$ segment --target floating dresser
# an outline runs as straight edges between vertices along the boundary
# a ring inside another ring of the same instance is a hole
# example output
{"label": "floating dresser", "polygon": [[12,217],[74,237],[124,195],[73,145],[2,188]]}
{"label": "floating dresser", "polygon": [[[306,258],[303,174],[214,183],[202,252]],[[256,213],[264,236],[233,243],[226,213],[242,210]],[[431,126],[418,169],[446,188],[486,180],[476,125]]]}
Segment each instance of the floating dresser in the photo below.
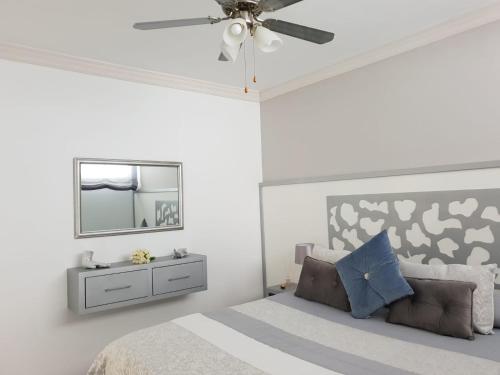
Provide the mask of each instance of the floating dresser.
{"label": "floating dresser", "polygon": [[68,295],[68,308],[78,314],[84,314],[165,299],[195,292],[207,290],[207,270],[206,255],[191,254],[184,258],[176,259],[171,256],[157,258],[149,264],[135,265],[128,261],[124,262],[112,263],[110,268],[102,269],[87,269],[80,267],[67,269]]}

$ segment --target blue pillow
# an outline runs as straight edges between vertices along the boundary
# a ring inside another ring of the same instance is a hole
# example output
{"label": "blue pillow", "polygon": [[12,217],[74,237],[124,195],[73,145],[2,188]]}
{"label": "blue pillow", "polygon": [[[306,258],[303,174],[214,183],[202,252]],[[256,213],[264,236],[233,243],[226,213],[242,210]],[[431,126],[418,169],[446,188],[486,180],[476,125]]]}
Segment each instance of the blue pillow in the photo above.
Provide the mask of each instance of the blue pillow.
{"label": "blue pillow", "polygon": [[336,263],[336,266],[349,298],[353,318],[367,318],[378,309],[394,301],[415,293],[402,275],[399,266],[399,262],[393,251],[386,231],[384,230],[362,246]]}

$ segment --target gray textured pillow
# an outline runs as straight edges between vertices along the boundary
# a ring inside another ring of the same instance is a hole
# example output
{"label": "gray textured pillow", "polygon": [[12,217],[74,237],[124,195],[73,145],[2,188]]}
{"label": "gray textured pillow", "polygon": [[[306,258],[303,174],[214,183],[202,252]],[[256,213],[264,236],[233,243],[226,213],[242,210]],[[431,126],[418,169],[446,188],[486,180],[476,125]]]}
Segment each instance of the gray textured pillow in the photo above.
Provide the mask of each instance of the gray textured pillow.
{"label": "gray textured pillow", "polygon": [[458,264],[442,265],[434,265],[418,264],[401,261],[399,266],[404,277],[424,279],[451,280],[457,281],[472,282],[477,285],[473,298],[473,325],[476,332],[483,334],[491,334],[494,324],[494,303],[495,273],[497,269],[497,265],[495,264],[476,266]]}
{"label": "gray textured pillow", "polygon": [[494,325],[496,328],[500,328],[500,290],[495,290],[494,293],[494,317],[495,315],[494,321]]}
{"label": "gray textured pillow", "polygon": [[404,325],[429,331],[442,335],[471,339],[475,338],[472,323],[473,292],[476,288],[475,283],[469,282],[441,280],[419,279],[407,278],[408,282],[414,291],[414,295],[407,297],[395,302],[389,306],[389,312],[386,322]]}
{"label": "gray textured pillow", "polygon": [[346,311],[351,311],[347,294],[336,268],[334,264],[309,257],[305,257],[297,288],[295,294],[298,297],[328,305]]}

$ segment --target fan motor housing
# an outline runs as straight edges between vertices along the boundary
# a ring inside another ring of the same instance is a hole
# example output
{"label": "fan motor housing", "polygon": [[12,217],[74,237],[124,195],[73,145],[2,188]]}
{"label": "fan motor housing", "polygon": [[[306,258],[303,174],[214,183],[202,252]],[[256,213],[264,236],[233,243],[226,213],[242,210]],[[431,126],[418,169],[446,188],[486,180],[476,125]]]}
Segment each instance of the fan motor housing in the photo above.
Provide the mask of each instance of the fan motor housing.
{"label": "fan motor housing", "polygon": [[240,18],[240,12],[247,12],[255,17],[259,16],[263,12],[259,6],[258,1],[254,0],[243,0],[235,3],[235,5],[231,7],[222,7],[223,11],[228,17],[235,18]]}

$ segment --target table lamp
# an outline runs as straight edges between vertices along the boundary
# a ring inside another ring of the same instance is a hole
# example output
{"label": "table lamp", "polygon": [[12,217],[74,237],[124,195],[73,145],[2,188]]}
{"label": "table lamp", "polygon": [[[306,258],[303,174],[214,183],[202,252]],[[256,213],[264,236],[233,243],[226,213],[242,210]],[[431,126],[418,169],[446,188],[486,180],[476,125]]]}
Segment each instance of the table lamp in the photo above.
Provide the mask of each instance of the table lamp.
{"label": "table lamp", "polygon": [[314,245],[313,243],[302,243],[300,244],[296,244],[295,247],[295,264],[300,265],[304,264],[304,260],[307,256],[311,256]]}

